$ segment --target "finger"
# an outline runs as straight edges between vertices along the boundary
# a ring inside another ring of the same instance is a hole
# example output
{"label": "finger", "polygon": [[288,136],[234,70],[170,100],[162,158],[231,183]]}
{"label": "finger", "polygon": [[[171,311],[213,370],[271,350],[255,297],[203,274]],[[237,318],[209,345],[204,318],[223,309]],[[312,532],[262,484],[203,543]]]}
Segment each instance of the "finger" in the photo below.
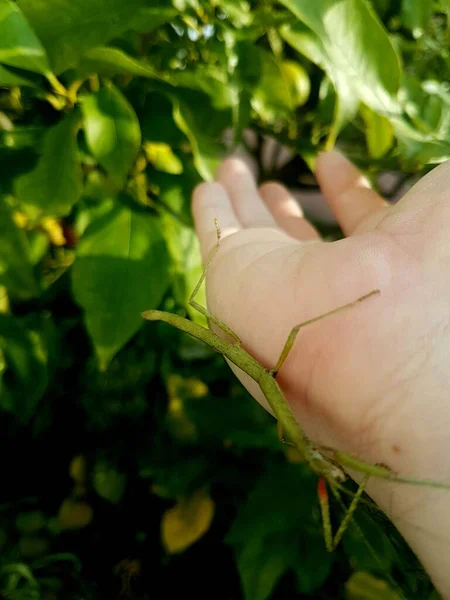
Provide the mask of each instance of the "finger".
{"label": "finger", "polygon": [[221,183],[227,192],[231,200],[236,215],[243,228],[256,227],[276,227],[275,221],[259,196],[255,180],[251,172],[243,160],[236,158],[229,158],[222,163],[218,170],[216,180]]}
{"label": "finger", "polygon": [[281,184],[273,182],[269,182],[262,185],[259,189],[259,193],[272,215],[278,225],[289,235],[294,238],[301,240],[320,240],[320,236],[316,229],[304,218],[303,212],[299,204],[286,188]]}
{"label": "finger", "polygon": [[221,238],[223,239],[240,229],[240,225],[234,213],[230,199],[224,188],[218,183],[213,182],[211,183],[202,183],[195,188],[192,198],[192,209],[196,231],[200,242],[201,251],[204,262],[217,241],[217,233],[215,223],[216,218],[221,231]]}
{"label": "finger", "polygon": [[373,224],[381,214],[389,207],[387,202],[371,188],[367,180],[350,161],[338,152],[334,151],[319,155],[316,165],[316,176],[322,191],[346,236],[354,233],[357,228],[368,220],[373,219]]}

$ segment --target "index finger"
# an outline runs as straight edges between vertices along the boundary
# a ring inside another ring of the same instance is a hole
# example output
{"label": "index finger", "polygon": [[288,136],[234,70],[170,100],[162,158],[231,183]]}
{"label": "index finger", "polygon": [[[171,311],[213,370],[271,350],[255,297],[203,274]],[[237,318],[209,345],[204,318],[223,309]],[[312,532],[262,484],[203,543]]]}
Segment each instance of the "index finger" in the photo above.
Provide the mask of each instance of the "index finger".
{"label": "index finger", "polygon": [[216,182],[210,183],[202,183],[195,188],[192,198],[192,210],[196,231],[200,244],[203,261],[205,261],[217,242],[217,233],[215,223],[216,218],[221,232],[221,238],[223,239],[241,229],[239,222],[235,214],[229,197],[222,185]]}

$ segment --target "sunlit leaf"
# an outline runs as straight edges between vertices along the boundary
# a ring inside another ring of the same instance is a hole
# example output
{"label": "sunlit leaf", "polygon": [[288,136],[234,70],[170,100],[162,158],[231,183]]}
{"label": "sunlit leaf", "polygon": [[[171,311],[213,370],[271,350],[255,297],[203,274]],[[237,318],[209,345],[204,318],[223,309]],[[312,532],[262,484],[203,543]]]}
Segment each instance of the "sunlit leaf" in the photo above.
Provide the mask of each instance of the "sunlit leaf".
{"label": "sunlit leaf", "polygon": [[127,29],[133,22],[136,17],[136,10],[146,5],[146,0],[128,0],[124,4],[123,0],[74,0],[68,3],[60,0],[19,0],[18,4],[46,49],[50,57],[53,70],[58,74],[76,64],[78,60],[87,50],[104,44]]}
{"label": "sunlit leaf", "polygon": [[93,155],[105,169],[111,179],[118,188],[123,187],[127,175],[136,158],[141,142],[141,133],[138,119],[133,108],[126,99],[116,87],[110,86],[101,88],[99,92],[84,96],[81,104],[84,120],[84,125],[87,144]]}
{"label": "sunlit leaf", "polygon": [[346,124],[354,118],[357,112],[359,101],[358,96],[353,90],[345,72],[335,68],[327,53],[325,46],[318,35],[303,23],[299,22],[292,25],[284,25],[280,30],[281,36],[294,48],[314,63],[326,71],[335,88],[337,95],[334,102],[333,116],[331,120],[331,129],[329,135],[329,144],[332,146],[339,133]]}
{"label": "sunlit leaf", "polygon": [[144,310],[157,307],[168,285],[168,255],[160,224],[152,215],[142,212],[136,212],[124,204],[120,203],[107,213],[91,223],[79,243],[77,258],[72,270],[72,283],[75,299],[85,311],[84,316],[87,329],[91,337],[102,369],[106,369],[111,359],[118,351],[138,330],[144,323],[140,313]]}
{"label": "sunlit leaf", "polygon": [[0,63],[42,74],[47,74],[51,71],[47,55],[41,43],[19,8],[16,3],[11,0],[0,0]]}
{"label": "sunlit leaf", "polygon": [[365,131],[367,147],[370,155],[374,158],[380,158],[386,154],[393,144],[394,138],[392,126],[389,120],[385,117],[376,113],[368,107],[362,106],[360,110],[366,126]]}
{"label": "sunlit leaf", "polygon": [[128,55],[122,49],[111,47],[96,47],[86,52],[77,66],[77,74],[80,76],[88,74],[100,74],[106,76],[112,76],[123,73],[146,78],[158,78],[158,76],[152,67],[145,62]]}
{"label": "sunlit leaf", "polygon": [[392,42],[369,3],[364,0],[317,0],[313,2],[306,0],[280,0],[288,8],[316,34],[322,45],[330,76],[334,82],[338,78],[344,78],[347,86],[362,101],[373,109],[385,113],[398,113],[399,109],[396,97],[400,81],[400,63],[398,54]]}
{"label": "sunlit leaf", "polygon": [[181,161],[173,152],[169,145],[161,142],[146,142],[143,147],[146,157],[155,169],[171,174],[181,174],[183,171],[183,166]]}

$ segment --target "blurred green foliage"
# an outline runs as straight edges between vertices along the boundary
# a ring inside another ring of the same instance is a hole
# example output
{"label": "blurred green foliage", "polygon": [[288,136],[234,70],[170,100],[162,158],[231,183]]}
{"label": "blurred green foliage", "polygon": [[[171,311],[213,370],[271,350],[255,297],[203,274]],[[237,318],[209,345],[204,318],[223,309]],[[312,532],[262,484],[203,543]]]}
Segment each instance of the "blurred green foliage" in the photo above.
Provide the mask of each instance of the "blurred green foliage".
{"label": "blurred green foliage", "polygon": [[[212,178],[220,157],[239,143],[255,156],[263,178],[278,177],[297,188],[310,181],[315,155],[336,142],[373,178],[387,170],[413,177],[450,157],[449,0],[172,0],[0,0],[0,385],[2,480],[0,515],[0,597],[13,600],[32,599],[148,598],[191,594],[198,598],[261,600],[290,597],[361,600],[438,598],[411,552],[383,516],[366,501],[337,552],[328,555],[322,540],[315,479],[291,448],[280,445],[272,419],[236,383],[221,358],[168,326],[144,323],[139,312],[157,307],[200,319],[186,304],[202,268],[189,210],[190,193],[199,180]],[[273,156],[263,159],[267,135],[277,140]],[[281,169],[277,158],[282,145],[293,152]],[[333,520],[341,518],[341,507],[333,505]]]}

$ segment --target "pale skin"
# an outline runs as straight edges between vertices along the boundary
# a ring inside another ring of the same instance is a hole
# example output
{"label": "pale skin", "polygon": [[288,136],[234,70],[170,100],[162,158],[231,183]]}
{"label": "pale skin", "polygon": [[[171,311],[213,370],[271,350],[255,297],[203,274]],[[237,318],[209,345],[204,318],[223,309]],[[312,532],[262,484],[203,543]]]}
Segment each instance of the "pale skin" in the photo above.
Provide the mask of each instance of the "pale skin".
{"label": "pale skin", "polygon": [[[440,166],[425,177],[393,208],[372,190],[352,164],[335,152],[319,156],[316,175],[326,198],[347,237],[339,242],[325,243],[302,215],[300,208],[283,186],[271,182],[258,189],[248,168],[239,159],[228,159],[220,166],[215,183],[204,183],[193,192],[193,213],[205,261],[216,243],[215,218],[219,221],[222,232],[221,247],[207,274],[208,309],[239,336],[245,349],[268,369],[274,367],[291,327],[379,288],[380,293],[352,308],[303,328],[276,378],[294,414],[314,443],[338,449],[371,463],[384,463],[397,474],[450,483],[450,327],[450,162]],[[450,571],[447,566],[450,549],[450,491],[396,484],[371,477],[366,490],[390,516],[420,558],[444,598],[450,598]],[[256,399],[267,406],[255,382],[232,365],[234,371]]]}

